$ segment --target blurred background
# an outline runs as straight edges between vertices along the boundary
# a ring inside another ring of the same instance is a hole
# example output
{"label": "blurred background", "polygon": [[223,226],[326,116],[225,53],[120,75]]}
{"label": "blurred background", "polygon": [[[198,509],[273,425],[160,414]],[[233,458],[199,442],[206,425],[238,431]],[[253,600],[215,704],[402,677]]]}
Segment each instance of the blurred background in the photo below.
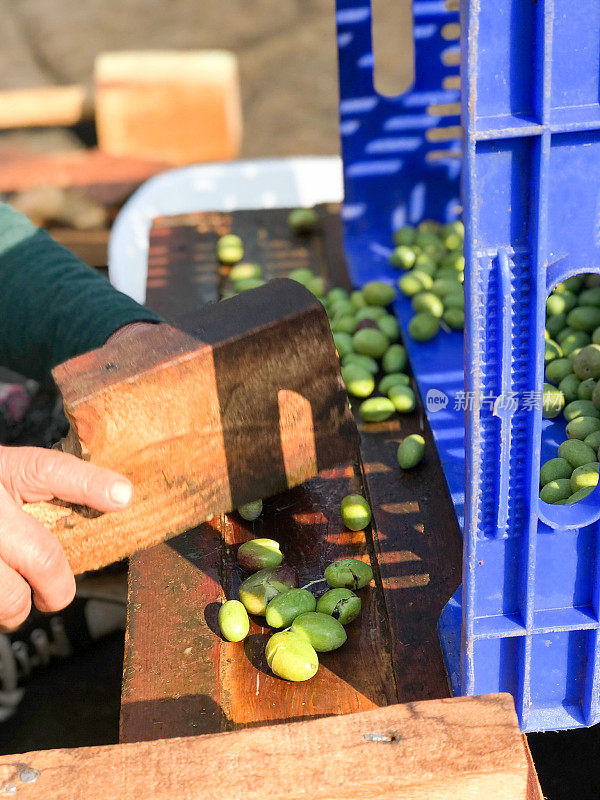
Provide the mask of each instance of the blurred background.
{"label": "blurred background", "polygon": [[[337,113],[337,83],[333,0],[156,0],[126,0],[109,6],[99,0],[53,0],[52,4],[41,0],[4,0],[0,30],[0,89],[76,84],[92,85],[94,60],[101,52],[127,50],[186,49],[222,49],[232,52],[238,59],[243,111],[243,133],[240,155],[245,158],[299,154],[329,154],[338,152]],[[379,87],[394,93],[409,85],[412,71],[412,49],[410,0],[375,0],[374,5],[375,37]],[[65,130],[28,135],[29,145],[55,149],[75,146],[78,142]],[[23,132],[3,135],[3,140],[24,142]]]}

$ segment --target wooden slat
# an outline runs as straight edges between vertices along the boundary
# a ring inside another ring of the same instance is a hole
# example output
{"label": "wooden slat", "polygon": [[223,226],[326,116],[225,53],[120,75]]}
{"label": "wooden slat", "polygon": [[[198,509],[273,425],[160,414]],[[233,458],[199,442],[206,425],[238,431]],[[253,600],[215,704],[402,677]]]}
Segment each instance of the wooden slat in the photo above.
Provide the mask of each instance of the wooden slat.
{"label": "wooden slat", "polygon": [[207,796],[215,800],[286,800],[303,797],[312,800],[437,800],[482,800],[525,800],[528,768],[512,700],[507,694],[473,698],[461,698],[393,706],[362,713],[273,727],[265,726],[226,734],[73,750],[54,750],[0,758],[0,794],[15,794],[25,800],[56,798],[63,800],[173,800],[198,800]]}

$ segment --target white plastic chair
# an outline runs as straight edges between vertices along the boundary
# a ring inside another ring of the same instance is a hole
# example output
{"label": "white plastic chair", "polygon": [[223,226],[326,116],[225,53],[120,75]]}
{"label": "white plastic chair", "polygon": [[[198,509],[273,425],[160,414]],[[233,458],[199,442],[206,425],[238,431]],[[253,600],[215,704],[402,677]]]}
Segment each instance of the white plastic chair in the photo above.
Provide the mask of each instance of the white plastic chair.
{"label": "white plastic chair", "polygon": [[156,217],[198,212],[290,207],[307,207],[324,202],[340,202],[343,198],[342,160],[336,156],[316,156],[242,161],[214,164],[198,165],[172,170],[155,176],[142,185],[123,206],[114,223],[109,241],[108,262],[110,280],[115,287],[140,303],[145,302],[149,237],[152,221]]}

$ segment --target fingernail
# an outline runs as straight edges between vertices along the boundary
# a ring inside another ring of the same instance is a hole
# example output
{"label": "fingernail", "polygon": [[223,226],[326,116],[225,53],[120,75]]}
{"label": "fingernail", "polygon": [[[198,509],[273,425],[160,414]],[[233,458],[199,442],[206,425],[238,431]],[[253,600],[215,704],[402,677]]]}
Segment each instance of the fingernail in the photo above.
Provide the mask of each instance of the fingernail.
{"label": "fingernail", "polygon": [[110,491],[110,496],[111,500],[120,505],[125,506],[129,504],[131,500],[133,491],[132,485],[128,482],[120,480],[112,484]]}

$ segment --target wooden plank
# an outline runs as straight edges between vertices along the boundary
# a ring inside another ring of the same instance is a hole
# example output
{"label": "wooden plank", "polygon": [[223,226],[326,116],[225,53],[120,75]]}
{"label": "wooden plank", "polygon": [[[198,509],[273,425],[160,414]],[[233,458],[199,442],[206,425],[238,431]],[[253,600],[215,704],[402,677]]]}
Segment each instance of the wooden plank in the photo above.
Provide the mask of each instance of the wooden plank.
{"label": "wooden plank", "polygon": [[40,520],[58,537],[75,573],[95,569],[181,532],[260,496],[267,497],[312,478],[319,471],[347,460],[355,450],[356,434],[323,306],[296,282],[279,280],[246,294],[206,307],[185,323],[190,335],[163,323],[65,362],[53,371],[71,427],[70,445],[75,454],[102,466],[122,472],[135,486],[133,502],[126,510],[99,515],[66,503],[31,503],[23,508]]}
{"label": "wooden plank", "polygon": [[226,734],[70,750],[54,750],[0,758],[0,793],[16,793],[26,800],[54,797],[63,800],[137,800],[141,797],[151,800],[197,800],[208,795],[215,800],[285,800],[302,797],[312,800],[421,800],[481,800],[525,800],[528,768],[512,700],[507,694],[399,705],[356,714],[273,727],[265,726]]}
{"label": "wooden plank", "polygon": [[120,205],[144,181],[166,168],[164,163],[136,157],[121,157],[108,155],[97,150],[91,149],[49,154],[11,153],[0,160],[0,192],[8,194],[23,191],[41,186],[52,186],[76,188],[88,196],[110,206]]}

